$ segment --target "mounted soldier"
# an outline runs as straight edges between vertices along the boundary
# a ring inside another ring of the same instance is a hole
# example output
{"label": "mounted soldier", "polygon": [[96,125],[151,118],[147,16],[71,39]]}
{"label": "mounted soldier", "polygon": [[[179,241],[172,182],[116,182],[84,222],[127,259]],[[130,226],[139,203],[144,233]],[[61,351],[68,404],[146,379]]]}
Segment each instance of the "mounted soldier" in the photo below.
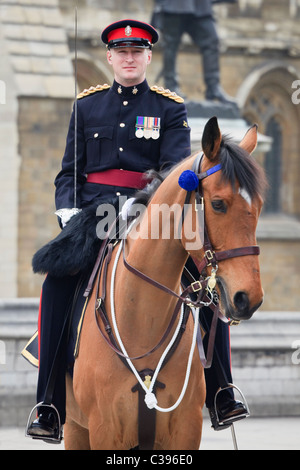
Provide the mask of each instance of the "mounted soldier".
{"label": "mounted soldier", "polygon": [[[127,19],[112,24],[104,29],[101,37],[107,48],[107,60],[113,69],[115,78],[112,86],[98,85],[80,93],[76,101],[71,118],[61,170],[55,180],[55,197],[57,213],[62,231],[54,242],[46,247],[47,256],[57,241],[58,250],[56,257],[59,261],[55,268],[49,270],[43,285],[41,298],[39,339],[40,343],[38,387],[37,391],[38,417],[28,428],[28,435],[34,438],[49,440],[62,433],[58,426],[64,424],[66,416],[65,407],[66,339],[64,329],[66,316],[80,279],[91,271],[102,242],[96,235],[95,222],[90,233],[86,225],[87,216],[95,216],[97,206],[107,203],[119,208],[119,198],[131,197],[147,183],[143,175],[146,170],[170,167],[190,155],[190,133],[184,100],[175,93],[156,87],[149,87],[146,78],[146,69],[151,62],[152,46],[158,39],[158,34],[151,25],[138,21]],[[229,353],[228,326],[219,322],[217,341],[221,358],[228,382],[232,382],[231,377]],[[227,392],[220,402],[219,410],[223,418],[242,417],[247,413],[243,404],[234,400],[232,392]],[[207,379],[208,405],[212,410],[214,397],[219,385],[218,380],[211,371]],[[51,407],[48,402],[49,379],[58,349],[61,359],[55,375],[55,382],[51,384]],[[213,427],[219,427],[212,411]],[[38,266],[37,271],[42,272],[42,268]]]}

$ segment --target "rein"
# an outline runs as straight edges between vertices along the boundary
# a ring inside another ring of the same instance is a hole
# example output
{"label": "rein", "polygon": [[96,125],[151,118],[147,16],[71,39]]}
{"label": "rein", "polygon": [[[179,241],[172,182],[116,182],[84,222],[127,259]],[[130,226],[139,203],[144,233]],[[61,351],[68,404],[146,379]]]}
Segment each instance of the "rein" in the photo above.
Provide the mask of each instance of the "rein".
{"label": "rein", "polygon": [[181,402],[186,390],[188,384],[193,356],[195,346],[197,339],[197,335],[199,323],[198,311],[193,309],[194,319],[193,339],[189,355],[188,364],[183,387],[178,399],[171,407],[163,408],[157,405],[157,400],[154,392],[153,392],[158,374],[164,365],[169,352],[172,348],[178,337],[184,320],[184,306],[182,302],[181,307],[181,312],[179,321],[170,341],[162,355],[150,380],[150,384],[143,381],[139,373],[128,356],[124,345],[121,339],[118,329],[115,316],[114,299],[114,287],[115,275],[118,262],[122,247],[120,246],[115,260],[112,273],[110,297],[111,301],[111,309],[112,319],[117,338],[123,353],[125,356],[129,367],[137,379],[141,387],[145,393],[144,401],[149,409],[155,409],[162,412],[169,412],[175,409]]}
{"label": "rein", "polygon": [[[219,299],[215,290],[218,262],[231,258],[249,255],[259,255],[259,246],[250,246],[215,252],[210,240],[204,218],[204,241],[203,245],[204,255],[202,261],[192,258],[199,272],[199,279],[195,280],[185,267],[184,271],[191,284],[179,294],[171,289],[146,275],[127,262],[125,253],[126,243],[126,236],[122,241],[115,259],[112,272],[110,296],[112,321],[117,339],[116,342],[105,307],[107,271],[111,259],[114,245],[108,236],[103,243],[87,289],[85,295],[89,294],[98,269],[98,278],[96,292],[95,317],[97,326],[102,336],[111,349],[115,351],[123,363],[135,376],[138,382],[132,389],[133,393],[139,389],[139,442],[142,448],[152,448],[155,431],[155,416],[150,411],[171,412],[182,402],[189,380],[194,350],[197,343],[200,360],[204,368],[211,367],[213,357],[218,318],[225,320],[219,308]],[[127,270],[149,284],[176,298],[177,302],[169,324],[159,342],[149,351],[139,356],[129,357],[120,336],[116,321],[114,303],[114,289],[115,275],[121,251],[123,255],[123,264]],[[176,402],[168,408],[163,408],[158,405],[155,391],[156,387],[164,388],[165,385],[157,381],[158,374],[168,361],[176,349],[185,330],[190,311],[194,322],[192,339],[184,382],[181,392]],[[194,161],[192,168],[198,180],[198,186],[194,189],[195,193],[196,210],[198,214],[198,222],[199,228],[201,221],[198,206],[204,212],[204,200],[201,181],[216,172],[221,170],[221,164],[216,165],[205,172],[199,172],[203,155],[198,154]],[[131,361],[149,356],[164,343],[171,332],[179,315],[178,322],[170,340],[153,372],[149,368],[139,372]],[[210,328],[206,356],[203,346],[198,309],[205,305],[213,311],[213,316]],[[186,196],[184,206],[190,202],[192,191],[188,190]],[[102,331],[98,318],[102,320],[107,336]],[[102,271],[102,295],[98,296]],[[205,269],[211,265],[211,273],[208,277]],[[190,298],[190,294],[196,294],[196,301]],[[147,425],[148,432],[143,432],[145,421]],[[239,324],[240,322],[231,320],[228,324]],[[184,210],[183,208],[181,222],[183,227]]]}
{"label": "rein", "polygon": [[[207,354],[206,358],[201,339],[201,335],[198,334],[198,346],[200,359],[204,368],[208,368],[211,366],[213,355],[216,330],[218,316],[222,319],[223,315],[219,310],[218,301],[215,301],[214,290],[216,283],[216,273],[218,269],[217,262],[236,257],[251,255],[258,255],[260,252],[259,246],[254,245],[245,247],[231,249],[218,252],[214,251],[208,235],[206,226],[204,223],[204,258],[200,261],[192,257],[200,275],[199,279],[193,282],[179,294],[151,278],[134,267],[127,262],[125,254],[125,245],[126,237],[123,241],[123,262],[126,269],[144,281],[161,290],[177,298],[177,302],[169,324],[162,337],[158,343],[149,351],[139,356],[133,357],[129,357],[125,354],[121,352],[114,339],[111,327],[106,313],[104,304],[106,293],[106,278],[107,268],[111,258],[113,246],[108,240],[106,241],[107,253],[105,260],[103,254],[104,249],[102,249],[102,260],[104,263],[104,272],[102,282],[102,297],[99,297],[99,287],[100,283],[101,269],[99,269],[95,313],[98,328],[102,336],[111,348],[122,358],[128,360],[134,360],[143,358],[148,356],[157,350],[164,342],[170,333],[183,303],[190,308],[199,308],[202,306],[209,306],[214,313],[210,330]],[[201,181],[216,172],[221,170],[221,164],[218,164],[204,172],[199,172],[203,155],[198,154],[193,164],[193,170],[196,174],[199,182],[198,186],[195,190],[196,203],[204,210],[203,195]],[[212,275],[205,278],[202,273],[207,266],[212,266]],[[99,314],[109,338],[104,335],[101,329],[98,318],[97,313]],[[189,203],[193,191],[187,191],[185,204]],[[197,301],[190,300],[189,294],[197,294]],[[229,320],[229,325],[239,324],[239,321]]]}

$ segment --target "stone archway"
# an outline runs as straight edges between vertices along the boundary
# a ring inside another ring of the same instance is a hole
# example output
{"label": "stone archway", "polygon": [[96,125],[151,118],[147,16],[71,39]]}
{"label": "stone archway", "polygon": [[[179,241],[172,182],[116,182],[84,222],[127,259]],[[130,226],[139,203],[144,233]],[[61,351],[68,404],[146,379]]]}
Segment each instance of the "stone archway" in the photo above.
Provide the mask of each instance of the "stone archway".
{"label": "stone archway", "polygon": [[[113,76],[110,69],[103,62],[99,61],[94,61],[90,56],[86,54],[78,53],[77,62],[77,73],[78,93],[84,89],[88,88],[91,86],[95,86],[98,84],[111,83],[113,80]],[[75,70],[75,58],[73,55],[72,61]]]}
{"label": "stone archway", "polygon": [[299,135],[300,117],[300,106],[295,105],[292,100],[293,89],[292,85],[297,76],[296,70],[282,62],[270,62],[252,72],[243,83],[238,93],[238,97],[244,118],[251,123],[258,122],[260,133],[274,137],[271,150],[264,154],[256,154],[256,158],[264,165],[269,181],[270,187],[262,216],[259,221],[257,233],[257,237],[261,250],[260,264],[261,268],[262,283],[265,291],[264,310],[298,310],[297,306],[300,275],[299,265],[300,229],[300,224],[297,219],[300,215],[300,206],[299,202],[300,192],[299,184],[300,164],[300,139]]}
{"label": "stone archway", "polygon": [[277,191],[278,201],[268,200],[266,206],[266,212],[282,212],[289,215],[300,216],[300,208],[299,204],[300,192],[298,177],[300,173],[300,140],[299,136],[300,120],[300,105],[295,105],[292,101],[292,85],[297,76],[296,70],[292,67],[282,63],[274,62],[263,66],[250,74],[241,86],[237,96],[245,119],[251,123],[257,122],[261,133],[273,137],[273,145],[271,151],[260,157],[266,170],[270,185],[269,197],[274,198],[274,190]]}

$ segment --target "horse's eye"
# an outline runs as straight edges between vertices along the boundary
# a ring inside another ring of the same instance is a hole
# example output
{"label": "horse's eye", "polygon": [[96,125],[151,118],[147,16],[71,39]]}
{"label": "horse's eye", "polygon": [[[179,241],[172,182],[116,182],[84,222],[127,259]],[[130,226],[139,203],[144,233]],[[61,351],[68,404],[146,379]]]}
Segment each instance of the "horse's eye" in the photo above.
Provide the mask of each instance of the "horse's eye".
{"label": "horse's eye", "polygon": [[226,213],[227,209],[226,205],[223,200],[215,200],[211,202],[212,208],[217,212],[219,212]]}

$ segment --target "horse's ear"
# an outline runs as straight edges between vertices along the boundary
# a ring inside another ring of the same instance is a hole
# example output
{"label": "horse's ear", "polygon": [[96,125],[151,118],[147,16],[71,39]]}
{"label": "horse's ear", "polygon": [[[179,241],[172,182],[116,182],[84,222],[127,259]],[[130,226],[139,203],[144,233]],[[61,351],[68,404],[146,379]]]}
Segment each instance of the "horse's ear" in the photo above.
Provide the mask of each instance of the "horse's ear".
{"label": "horse's ear", "polygon": [[217,118],[213,116],[206,124],[203,132],[202,139],[202,149],[206,157],[210,160],[214,160],[218,154],[222,138],[222,136],[219,128]]}
{"label": "horse's ear", "polygon": [[239,145],[241,147],[245,150],[250,154],[254,151],[257,145],[257,133],[258,125],[254,124],[247,132],[242,140]]}

